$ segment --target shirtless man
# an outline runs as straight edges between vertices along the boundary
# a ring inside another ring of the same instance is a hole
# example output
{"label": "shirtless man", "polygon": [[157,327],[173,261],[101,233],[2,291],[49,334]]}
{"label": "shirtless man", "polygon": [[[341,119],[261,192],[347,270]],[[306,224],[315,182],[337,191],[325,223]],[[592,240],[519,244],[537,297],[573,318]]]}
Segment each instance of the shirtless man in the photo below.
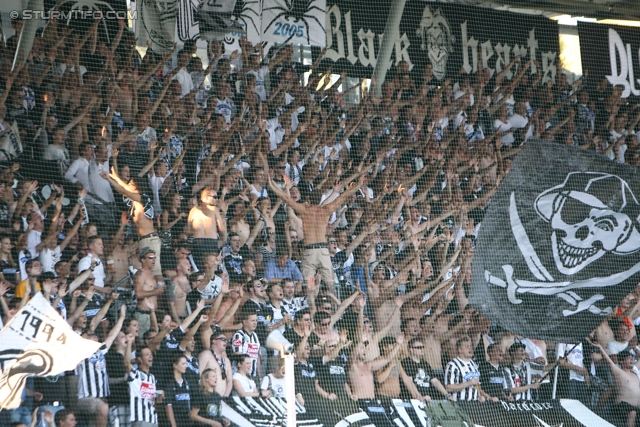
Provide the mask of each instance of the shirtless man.
{"label": "shirtless man", "polygon": [[177,262],[176,269],[177,274],[172,281],[173,287],[173,297],[174,303],[171,309],[175,308],[175,313],[171,313],[176,323],[180,323],[188,315],[186,307],[187,296],[190,291],[191,293],[191,286],[188,277],[192,273],[190,261],[187,259],[183,259]]}
{"label": "shirtless man", "polygon": [[303,203],[296,202],[291,196],[277,186],[270,178],[269,185],[273,192],[298,214],[303,223],[305,242],[302,263],[302,273],[305,278],[315,275],[319,270],[325,283],[334,284],[334,274],[329,252],[327,248],[327,226],[331,215],[353,195],[357,192],[362,183],[354,183],[332,202],[322,206],[318,206],[322,195],[319,191],[309,193],[308,200]]}
{"label": "shirtless man", "polygon": [[140,194],[133,178],[127,184],[120,178],[114,167],[110,175],[103,171],[101,173],[101,177],[108,181],[116,191],[126,197],[131,203],[133,221],[137,231],[140,250],[147,248],[151,248],[158,258],[155,263],[152,270],[153,275],[159,283],[163,280],[160,262],[161,241],[156,231],[153,220],[154,214],[151,197],[145,194]]}
{"label": "shirtless man", "polygon": [[[393,398],[399,398],[401,391],[400,379],[404,382],[405,387],[412,391],[414,387],[413,381],[405,372],[397,356],[400,350],[396,350],[396,354],[383,369],[379,369],[376,373],[376,396],[385,396]],[[383,357],[396,349],[400,349],[402,345],[397,343],[395,338],[391,336],[387,336],[382,339],[379,344],[380,353]]]}
{"label": "shirtless man", "polygon": [[233,373],[231,364],[226,354],[226,350],[227,338],[222,330],[216,328],[211,336],[211,341],[210,348],[201,352],[198,357],[198,363],[200,371],[203,372],[207,369],[214,370],[218,378],[215,390],[220,396],[226,397],[230,396],[233,384]]}
{"label": "shirtless man", "polygon": [[396,343],[391,350],[384,355],[372,361],[366,361],[365,342],[369,341],[361,340],[355,345],[351,356],[348,360],[348,378],[352,394],[350,398],[356,401],[360,401],[360,408],[366,408],[370,400],[376,399],[373,372],[382,369],[394,359],[404,342],[404,334],[399,334],[396,339]]}
{"label": "shirtless man", "polygon": [[153,270],[157,260],[157,255],[155,251],[149,247],[145,247],[140,250],[139,258],[142,264],[142,268],[138,271],[134,277],[134,284],[137,301],[137,307],[134,316],[138,320],[139,326],[139,335],[143,336],[145,332],[150,329],[150,313],[158,308],[157,296],[162,294],[165,290],[165,286],[159,286],[154,277]]}
{"label": "shirtless man", "polygon": [[[125,244],[125,235],[124,231],[129,221],[127,214],[123,211],[120,228],[111,237],[111,250],[107,258],[107,266],[110,273],[113,274],[115,284],[117,284],[124,279],[129,277],[129,265],[130,249]],[[115,287],[120,288],[127,288],[131,285],[129,281],[124,281]]]}
{"label": "shirtless man", "polygon": [[216,192],[210,188],[204,188],[200,191],[199,198],[199,204],[191,209],[187,221],[187,232],[193,239],[192,252],[197,268],[204,271],[204,265],[203,254],[210,252],[217,252],[219,247],[219,240],[225,243],[227,230],[225,217],[217,205],[218,196]]}
{"label": "shirtless man", "polygon": [[637,411],[640,406],[640,393],[637,392],[640,388],[640,380],[633,370],[634,359],[632,355],[628,350],[624,350],[617,354],[619,367],[609,356],[604,348],[598,343],[590,342],[599,349],[602,356],[608,364],[616,385],[615,389],[617,393],[615,399],[615,406],[613,410],[619,417],[625,421],[627,427],[635,427]]}

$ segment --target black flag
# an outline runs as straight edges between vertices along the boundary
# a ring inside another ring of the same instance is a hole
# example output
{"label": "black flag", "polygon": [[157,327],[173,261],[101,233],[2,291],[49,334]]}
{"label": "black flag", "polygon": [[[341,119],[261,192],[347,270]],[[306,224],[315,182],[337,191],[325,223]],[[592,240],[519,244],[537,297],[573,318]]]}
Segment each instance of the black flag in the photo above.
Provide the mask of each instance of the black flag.
{"label": "black flag", "polygon": [[577,342],[593,330],[640,281],[640,184],[638,168],[617,164],[600,155],[552,143],[530,140],[517,158],[493,199],[483,222],[477,243],[474,260],[470,302],[480,313],[509,330],[527,337],[564,342]]}

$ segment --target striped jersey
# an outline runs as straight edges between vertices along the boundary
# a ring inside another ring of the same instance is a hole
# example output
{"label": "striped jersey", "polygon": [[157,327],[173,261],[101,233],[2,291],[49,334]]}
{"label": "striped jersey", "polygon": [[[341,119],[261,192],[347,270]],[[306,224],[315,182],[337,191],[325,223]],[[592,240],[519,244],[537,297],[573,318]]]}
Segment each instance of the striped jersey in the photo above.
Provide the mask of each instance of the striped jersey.
{"label": "striped jersey", "polygon": [[252,360],[252,366],[249,375],[254,377],[258,376],[258,367],[257,367],[259,355],[260,342],[257,335],[254,331],[249,335],[243,328],[234,334],[231,341],[232,352],[239,354],[246,354],[250,356]]}
{"label": "striped jersey", "polygon": [[78,400],[87,397],[103,398],[109,396],[110,392],[105,356],[108,350],[104,345],[91,356],[79,363],[76,369],[76,375],[78,375]]}
{"label": "striped jersey", "polygon": [[[528,362],[523,362],[519,366],[511,364],[504,368],[509,382],[508,387],[510,389],[520,387],[531,384],[531,370]],[[521,393],[511,393],[511,395],[516,401],[523,400],[532,400],[532,396],[531,389],[528,389]]]}
{"label": "striped jersey", "polygon": [[[465,361],[458,357],[449,362],[446,366],[444,380],[445,378],[445,386],[451,384],[461,384],[475,378],[480,378],[480,375],[477,364],[473,360]],[[452,394],[456,397],[456,401],[474,401],[478,400],[478,387],[474,386],[470,386]]]}
{"label": "striped jersey", "polygon": [[133,369],[129,374],[128,380],[129,382],[130,404],[130,422],[144,422],[157,424],[157,416],[155,408],[156,379],[154,375],[150,373],[146,373],[142,370]]}

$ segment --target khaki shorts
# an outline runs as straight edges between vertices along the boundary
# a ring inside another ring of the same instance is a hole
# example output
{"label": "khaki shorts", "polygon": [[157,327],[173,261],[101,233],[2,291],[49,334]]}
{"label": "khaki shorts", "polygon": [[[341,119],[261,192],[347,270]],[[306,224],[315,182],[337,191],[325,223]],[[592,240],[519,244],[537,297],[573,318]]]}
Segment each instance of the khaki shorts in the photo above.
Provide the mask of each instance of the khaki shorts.
{"label": "khaki shorts", "polygon": [[77,406],[78,412],[93,415],[100,411],[98,409],[104,405],[108,405],[102,399],[93,397],[87,397],[77,400]]}
{"label": "khaki shorts", "polygon": [[335,283],[334,274],[329,251],[326,247],[322,248],[304,249],[302,259],[302,275],[305,280],[310,276],[320,273],[322,275],[322,279],[328,287],[332,288]]}
{"label": "khaki shorts", "polygon": [[139,240],[139,247],[141,251],[144,247],[148,247],[155,251],[156,256],[156,260],[155,267],[151,271],[154,276],[162,276],[162,271],[160,259],[161,249],[161,239],[157,236],[152,236],[154,237],[149,237]]}

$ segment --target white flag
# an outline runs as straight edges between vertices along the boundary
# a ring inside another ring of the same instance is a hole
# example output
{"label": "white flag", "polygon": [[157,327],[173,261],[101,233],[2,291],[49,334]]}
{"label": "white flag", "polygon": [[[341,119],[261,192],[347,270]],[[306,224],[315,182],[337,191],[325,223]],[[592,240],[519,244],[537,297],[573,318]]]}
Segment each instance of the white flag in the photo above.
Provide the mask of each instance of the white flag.
{"label": "white flag", "polygon": [[99,349],[101,343],[81,338],[63,319],[55,310],[42,294],[38,293],[30,301],[0,332],[0,405],[0,409],[12,409],[20,406],[22,392],[28,376],[53,376],[74,368],[84,359],[89,357]]}
{"label": "white flag", "polygon": [[324,47],[326,43],[325,29],[326,23],[326,0],[297,1],[281,0],[264,0],[262,8],[262,40],[275,43],[310,45]]}
{"label": "white flag", "polygon": [[11,161],[22,154],[23,150],[18,126],[16,121],[14,120],[12,125],[9,131],[2,142],[0,142],[0,161]]}
{"label": "white flag", "polygon": [[178,0],[143,0],[136,3],[136,10],[139,22],[136,22],[135,31],[139,46],[144,46],[147,40],[151,41],[153,51],[159,54],[163,54],[172,51],[176,29],[176,24],[178,13]]}

